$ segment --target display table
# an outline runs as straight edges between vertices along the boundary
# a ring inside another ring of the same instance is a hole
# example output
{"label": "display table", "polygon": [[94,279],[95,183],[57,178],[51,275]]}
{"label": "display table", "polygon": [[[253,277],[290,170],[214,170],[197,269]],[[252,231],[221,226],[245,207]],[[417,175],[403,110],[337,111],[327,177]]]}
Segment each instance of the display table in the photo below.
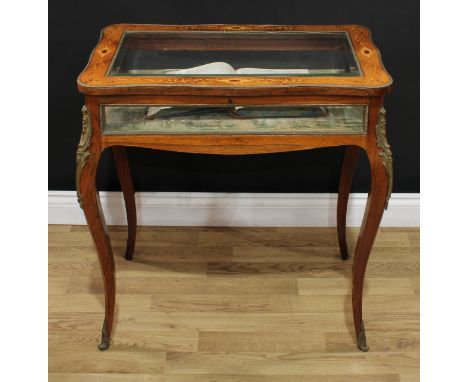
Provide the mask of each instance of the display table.
{"label": "display table", "polygon": [[131,260],[134,252],[137,222],[133,186],[125,147],[130,146],[191,153],[234,155],[284,152],[345,145],[346,149],[339,189],[337,216],[338,236],[342,260],[347,259],[346,228],[347,204],[359,149],[366,151],[371,171],[371,187],[353,261],[353,282],[352,299],[354,323],[358,349],[368,351],[362,314],[363,285],[367,261],[392,189],[392,155],[387,141],[383,97],[391,88],[392,80],[383,67],[378,49],[372,43],[369,30],[357,25],[335,26],[288,26],[212,25],[185,26],[120,24],[105,27],[86,67],[78,79],[78,88],[85,96],[82,133],[76,156],[77,163],[76,178],[78,201],[83,209],[98,255],[103,277],[105,296],[105,316],[99,349],[104,350],[109,347],[113,324],[115,300],[115,267],[112,249],[96,188],[96,173],[101,153],[108,148],[112,148],[125,201],[128,225],[128,236],[125,258]]}

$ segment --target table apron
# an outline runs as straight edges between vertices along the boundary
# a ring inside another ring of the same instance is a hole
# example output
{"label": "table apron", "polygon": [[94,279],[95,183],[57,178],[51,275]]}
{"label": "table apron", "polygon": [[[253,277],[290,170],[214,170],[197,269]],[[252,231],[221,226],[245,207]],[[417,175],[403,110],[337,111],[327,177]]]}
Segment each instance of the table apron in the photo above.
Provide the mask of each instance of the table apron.
{"label": "table apron", "polygon": [[230,135],[115,135],[101,136],[102,144],[102,149],[114,146],[130,146],[180,152],[210,154],[238,155],[297,151],[318,148],[356,145],[366,149],[367,135],[351,135],[346,135]]}

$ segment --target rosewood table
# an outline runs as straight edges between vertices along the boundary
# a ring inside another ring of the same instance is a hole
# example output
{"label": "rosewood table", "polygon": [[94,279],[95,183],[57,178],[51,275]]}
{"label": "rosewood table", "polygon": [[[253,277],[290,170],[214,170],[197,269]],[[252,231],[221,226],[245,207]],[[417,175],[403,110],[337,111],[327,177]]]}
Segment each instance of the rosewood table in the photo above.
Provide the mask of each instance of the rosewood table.
{"label": "rosewood table", "polygon": [[272,153],[340,146],[346,147],[339,189],[337,212],[337,228],[341,258],[347,260],[346,227],[347,204],[359,149],[364,150],[369,160],[371,172],[371,186],[353,261],[352,282],[352,305],[357,347],[364,352],[368,350],[362,314],[363,284],[367,262],[384,210],[387,206],[392,188],[392,155],[387,141],[383,97],[391,88],[392,80],[383,67],[378,50],[372,41],[368,29],[359,25],[316,26],[192,25],[188,26],[119,24],[105,27],[86,67],[78,79],[78,88],[85,96],[85,105],[82,110],[83,129],[77,151],[76,184],[79,204],[83,209],[98,254],[105,291],[105,314],[99,350],[108,349],[113,326],[115,299],[115,269],[113,253],[96,187],[96,173],[100,156],[105,149],[112,148],[125,202],[128,225],[128,236],[125,258],[131,261],[134,251],[137,221],[133,186],[125,147],[131,146],[182,152],[208,154],[245,154]]}

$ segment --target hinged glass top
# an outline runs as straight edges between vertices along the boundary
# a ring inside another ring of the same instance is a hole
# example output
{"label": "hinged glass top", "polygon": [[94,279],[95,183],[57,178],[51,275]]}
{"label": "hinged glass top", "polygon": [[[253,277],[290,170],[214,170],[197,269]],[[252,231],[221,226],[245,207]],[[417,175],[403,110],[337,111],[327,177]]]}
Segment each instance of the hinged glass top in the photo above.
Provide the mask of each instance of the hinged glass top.
{"label": "hinged glass top", "polygon": [[308,32],[304,31],[292,32],[198,31],[164,31],[142,32],[125,32],[108,73],[109,76],[230,76],[238,75],[245,76],[361,76],[359,67],[347,32]]}

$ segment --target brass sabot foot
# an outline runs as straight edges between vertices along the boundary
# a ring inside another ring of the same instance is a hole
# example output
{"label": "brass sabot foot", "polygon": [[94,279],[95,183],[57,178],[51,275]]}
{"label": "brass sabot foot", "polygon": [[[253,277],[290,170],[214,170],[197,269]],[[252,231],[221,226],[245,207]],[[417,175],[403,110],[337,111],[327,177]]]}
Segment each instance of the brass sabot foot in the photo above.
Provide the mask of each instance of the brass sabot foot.
{"label": "brass sabot foot", "polygon": [[364,323],[365,322],[361,321],[361,325],[360,332],[357,338],[357,345],[359,350],[363,352],[367,352],[369,349],[367,342],[365,331]]}
{"label": "brass sabot foot", "polygon": [[109,334],[107,330],[106,323],[105,319],[104,321],[102,331],[102,335],[101,342],[98,347],[99,350],[103,351],[109,348],[110,344],[110,339]]}

